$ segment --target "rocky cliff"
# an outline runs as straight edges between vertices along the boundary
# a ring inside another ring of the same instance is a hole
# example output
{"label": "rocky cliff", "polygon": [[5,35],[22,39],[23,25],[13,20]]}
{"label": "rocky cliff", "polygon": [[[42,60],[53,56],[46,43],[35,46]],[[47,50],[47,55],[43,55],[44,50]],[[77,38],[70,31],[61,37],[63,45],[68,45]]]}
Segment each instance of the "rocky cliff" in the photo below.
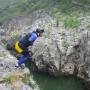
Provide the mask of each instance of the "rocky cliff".
{"label": "rocky cliff", "polygon": [[27,68],[23,69],[19,68],[16,68],[15,66],[17,62],[17,59],[13,56],[9,53],[11,52],[8,52],[4,47],[3,49],[3,45],[0,41],[0,89],[3,90],[40,90],[37,84],[36,83],[33,79],[33,77],[30,73],[29,69]]}
{"label": "rocky cliff", "polygon": [[[8,23],[8,21],[2,26],[4,30],[7,30],[7,37],[9,34],[10,36],[12,32],[22,32],[22,34],[25,33],[29,32],[37,27],[41,27],[45,28],[45,34],[43,38],[39,38],[35,43],[32,50],[33,50],[34,54],[32,58],[33,58],[33,63],[32,68],[33,66],[33,71],[37,71],[49,73],[50,75],[59,76],[71,76],[69,75],[75,76],[81,79],[85,82],[85,86],[86,86],[88,90],[90,90],[90,31],[88,31],[86,27],[90,24],[90,17],[83,17],[83,20],[80,27],[77,29],[79,30],[75,29],[66,30],[63,26],[62,24],[58,27],[56,27],[55,21],[48,15],[44,12],[34,12],[31,16],[27,18],[25,17],[20,17],[23,18],[19,20],[16,18],[14,19],[10,19]],[[36,19],[34,21],[33,15]],[[1,39],[4,39],[1,41],[5,40],[5,37]],[[82,28],[81,30],[81,27],[84,27],[84,29]],[[15,23],[17,24],[13,24],[13,22]],[[88,19],[88,23],[87,22]],[[86,22],[87,24],[85,24]]]}

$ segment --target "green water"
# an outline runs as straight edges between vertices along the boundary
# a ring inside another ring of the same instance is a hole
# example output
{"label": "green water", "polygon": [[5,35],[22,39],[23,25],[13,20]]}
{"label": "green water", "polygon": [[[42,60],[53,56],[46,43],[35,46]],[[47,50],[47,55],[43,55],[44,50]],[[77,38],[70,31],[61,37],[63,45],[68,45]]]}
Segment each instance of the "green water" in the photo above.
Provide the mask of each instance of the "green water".
{"label": "green water", "polygon": [[34,78],[34,79],[39,86],[41,90],[85,90],[83,86],[81,81],[73,77],[65,77],[57,78],[44,74],[40,74],[42,73],[38,74],[40,73],[35,73],[33,74]]}

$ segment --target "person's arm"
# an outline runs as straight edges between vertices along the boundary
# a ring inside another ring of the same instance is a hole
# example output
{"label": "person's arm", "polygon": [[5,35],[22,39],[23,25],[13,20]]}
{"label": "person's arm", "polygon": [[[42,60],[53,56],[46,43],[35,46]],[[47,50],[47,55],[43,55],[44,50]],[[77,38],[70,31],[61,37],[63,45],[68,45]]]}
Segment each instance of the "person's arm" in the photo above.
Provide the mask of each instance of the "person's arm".
{"label": "person's arm", "polygon": [[30,52],[29,53],[31,57],[33,55],[32,50],[33,42],[37,39],[37,35],[36,34],[32,34],[29,39],[30,45]]}
{"label": "person's arm", "polygon": [[33,44],[33,43],[37,38],[36,34],[32,34],[29,39],[30,44],[34,45]]}

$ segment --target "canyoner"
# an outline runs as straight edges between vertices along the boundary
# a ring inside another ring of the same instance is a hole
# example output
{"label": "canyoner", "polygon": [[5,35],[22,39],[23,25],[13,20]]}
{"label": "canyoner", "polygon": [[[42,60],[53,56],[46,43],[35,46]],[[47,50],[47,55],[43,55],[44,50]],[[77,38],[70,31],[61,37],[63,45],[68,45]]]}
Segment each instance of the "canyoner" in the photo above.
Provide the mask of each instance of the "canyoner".
{"label": "canyoner", "polygon": [[18,60],[18,64],[17,62],[16,67],[21,67],[23,70],[24,66],[23,63],[25,63],[28,59],[29,61],[29,58],[33,56],[33,54],[31,50],[30,51],[28,47],[31,46],[33,46],[33,44],[38,37],[42,37],[44,32],[44,29],[37,28],[34,32],[33,30],[32,32],[27,34],[15,43],[15,47],[14,47],[17,53],[20,54],[21,54],[21,56]]}

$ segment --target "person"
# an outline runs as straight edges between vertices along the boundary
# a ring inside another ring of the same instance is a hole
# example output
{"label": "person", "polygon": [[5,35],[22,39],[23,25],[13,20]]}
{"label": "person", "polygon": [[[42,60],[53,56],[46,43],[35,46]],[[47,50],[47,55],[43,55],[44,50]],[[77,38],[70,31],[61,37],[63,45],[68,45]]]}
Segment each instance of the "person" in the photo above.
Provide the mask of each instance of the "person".
{"label": "person", "polygon": [[23,62],[24,63],[31,57],[32,57],[33,54],[31,53],[33,52],[28,49],[29,46],[33,46],[33,44],[38,37],[42,37],[44,32],[44,29],[37,28],[36,31],[32,31],[32,32],[27,34],[18,41],[15,43],[15,49],[18,53],[22,55],[19,59],[17,64],[16,67],[22,67],[23,66]]}

